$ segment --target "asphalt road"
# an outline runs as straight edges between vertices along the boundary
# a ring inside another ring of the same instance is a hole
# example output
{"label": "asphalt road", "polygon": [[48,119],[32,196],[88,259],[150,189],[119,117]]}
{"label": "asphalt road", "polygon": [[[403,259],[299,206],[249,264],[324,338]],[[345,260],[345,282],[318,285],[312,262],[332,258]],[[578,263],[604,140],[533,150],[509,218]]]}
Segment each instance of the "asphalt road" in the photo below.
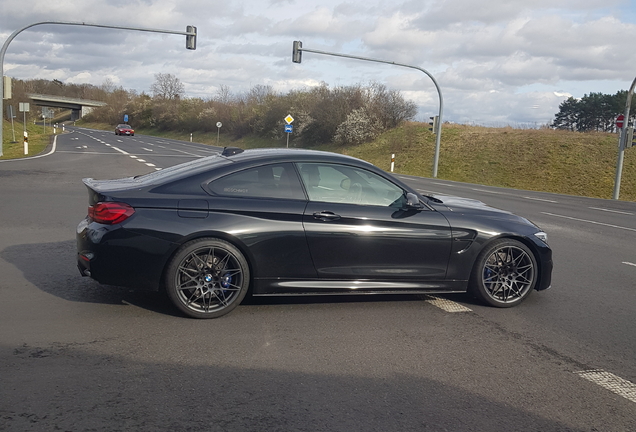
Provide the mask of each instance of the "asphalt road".
{"label": "asphalt road", "polygon": [[139,431],[179,430],[214,431],[636,431],[636,250],[636,204],[472,185],[433,179],[403,177],[420,191],[471,197],[525,216],[546,229],[554,254],[553,289],[531,295],[522,305],[507,310],[481,306],[464,294],[437,298],[420,296],[252,300],[221,319],[200,321],[181,317],[162,295],[103,286],[80,276],[75,266],[75,226],[86,215],[87,195],[81,177],[116,178],[144,173],[217,152],[217,148],[145,136],[126,137],[78,128],[57,138],[55,151],[43,157],[0,163],[0,430]]}

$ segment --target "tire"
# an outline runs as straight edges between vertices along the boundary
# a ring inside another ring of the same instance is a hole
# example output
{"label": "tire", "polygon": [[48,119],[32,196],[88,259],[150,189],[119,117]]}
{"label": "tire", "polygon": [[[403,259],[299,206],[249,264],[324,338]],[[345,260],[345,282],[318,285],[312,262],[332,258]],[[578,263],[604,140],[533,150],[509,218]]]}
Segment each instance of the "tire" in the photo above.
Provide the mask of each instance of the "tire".
{"label": "tire", "polygon": [[477,258],[469,282],[469,292],[488,305],[503,308],[515,306],[525,300],[537,284],[538,278],[538,267],[534,255],[528,247],[519,241],[510,239],[502,239],[494,242],[484,248]]}
{"label": "tire", "polygon": [[194,318],[217,318],[230,312],[241,303],[248,290],[250,279],[249,266],[241,252],[233,245],[223,240],[212,238],[204,238],[187,242],[177,251],[166,268],[165,279],[165,285],[168,296],[175,306],[185,314]]}

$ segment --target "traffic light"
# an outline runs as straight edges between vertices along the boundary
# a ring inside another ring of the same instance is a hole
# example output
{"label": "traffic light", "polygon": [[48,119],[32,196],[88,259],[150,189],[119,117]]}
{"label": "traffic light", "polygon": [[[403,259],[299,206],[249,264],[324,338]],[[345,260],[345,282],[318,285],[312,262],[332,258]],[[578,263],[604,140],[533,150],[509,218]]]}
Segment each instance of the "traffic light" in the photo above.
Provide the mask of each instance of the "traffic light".
{"label": "traffic light", "polygon": [[302,57],[302,42],[300,41],[295,41],[293,42],[293,46],[292,61],[295,63],[301,63]]}
{"label": "traffic light", "polygon": [[197,28],[194,26],[187,26],[186,28],[186,32],[191,33],[195,33],[192,35],[186,35],[186,48],[192,50],[196,50],[196,38]]}
{"label": "traffic light", "polygon": [[430,119],[433,121],[428,123],[430,124],[429,125],[433,126],[428,129],[433,132],[435,134],[437,134],[438,128],[438,124],[439,116],[430,117]]}

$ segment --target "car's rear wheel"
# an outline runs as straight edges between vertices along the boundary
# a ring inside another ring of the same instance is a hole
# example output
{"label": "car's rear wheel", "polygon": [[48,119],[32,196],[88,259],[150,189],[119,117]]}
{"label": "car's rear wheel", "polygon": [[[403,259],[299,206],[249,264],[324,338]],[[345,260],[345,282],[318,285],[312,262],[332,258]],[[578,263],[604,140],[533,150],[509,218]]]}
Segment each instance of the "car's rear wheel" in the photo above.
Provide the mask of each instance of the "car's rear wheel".
{"label": "car's rear wheel", "polygon": [[167,294],[176,307],[188,316],[196,318],[215,318],[227,314],[240,304],[248,291],[250,276],[248,264],[241,252],[233,245],[223,240],[212,238],[205,238],[188,242],[179,249],[168,265],[165,276],[165,283]]}
{"label": "car's rear wheel", "polygon": [[488,246],[479,254],[472,272],[469,286],[469,290],[482,301],[492,306],[499,307],[512,307],[522,302],[530,293],[537,283],[538,269],[536,259],[528,247],[519,241],[510,239],[502,239],[494,242]]}

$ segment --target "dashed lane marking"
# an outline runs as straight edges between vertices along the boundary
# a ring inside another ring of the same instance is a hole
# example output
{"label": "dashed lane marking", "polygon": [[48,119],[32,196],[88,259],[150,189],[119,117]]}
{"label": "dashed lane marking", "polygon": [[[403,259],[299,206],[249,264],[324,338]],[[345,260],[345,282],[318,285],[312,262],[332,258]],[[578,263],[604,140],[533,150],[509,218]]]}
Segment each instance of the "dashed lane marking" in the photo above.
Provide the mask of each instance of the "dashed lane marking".
{"label": "dashed lane marking", "polygon": [[455,187],[459,187],[458,185],[448,184],[437,182],[432,182],[432,184],[443,185],[441,186]]}
{"label": "dashed lane marking", "polygon": [[532,200],[541,201],[543,202],[558,203],[558,201],[546,199],[531,197],[526,196],[522,198]]}
{"label": "dashed lane marking", "polygon": [[636,264],[635,263],[627,262],[621,262],[624,264],[636,267]]}
{"label": "dashed lane marking", "polygon": [[618,395],[636,403],[636,384],[622,378],[609,372],[599,369],[595,370],[591,370],[575,372],[579,376],[617,394]]}
{"label": "dashed lane marking", "polygon": [[545,212],[540,212],[543,214],[551,216],[563,218],[573,220],[589,223],[599,225],[616,228],[626,230],[632,231],[636,231],[636,229],[632,228],[609,224],[599,222],[576,218],[568,216],[561,215]]}
{"label": "dashed lane marking", "polygon": [[635,213],[621,211],[609,209],[600,208],[592,207],[588,207],[591,209],[603,211],[608,212],[621,214],[628,215],[632,215]]}
{"label": "dashed lane marking", "polygon": [[471,190],[481,192],[494,194],[505,195],[510,195],[510,194],[502,192],[499,192],[487,190],[474,188],[471,188]]}

